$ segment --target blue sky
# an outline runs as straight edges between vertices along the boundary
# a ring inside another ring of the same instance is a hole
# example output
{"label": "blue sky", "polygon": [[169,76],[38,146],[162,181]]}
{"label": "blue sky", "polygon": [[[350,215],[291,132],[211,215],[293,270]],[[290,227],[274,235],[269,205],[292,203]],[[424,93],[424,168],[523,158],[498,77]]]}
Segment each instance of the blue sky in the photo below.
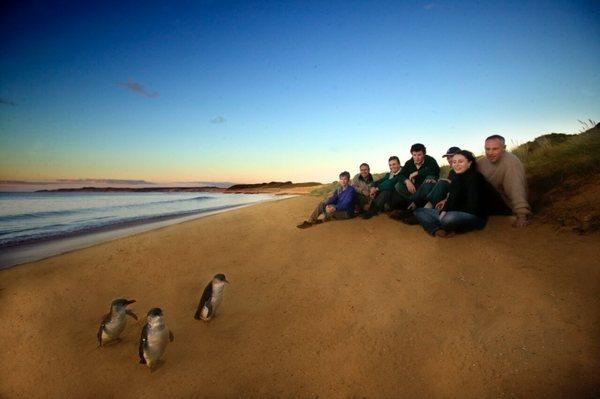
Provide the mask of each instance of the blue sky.
{"label": "blue sky", "polygon": [[384,171],[389,154],[407,160],[411,143],[422,141],[438,160],[448,146],[456,145],[481,153],[483,140],[488,134],[501,133],[512,143],[520,143],[550,131],[575,132],[581,127],[576,119],[600,119],[600,8],[598,1],[441,2],[401,1],[377,2],[274,2],[190,1],[171,5],[157,2],[88,4],[36,1],[3,6],[0,23],[0,179],[108,178],[162,181],[224,181],[251,182],[275,180],[332,181],[344,168],[354,173],[362,161],[370,162],[374,171]]}

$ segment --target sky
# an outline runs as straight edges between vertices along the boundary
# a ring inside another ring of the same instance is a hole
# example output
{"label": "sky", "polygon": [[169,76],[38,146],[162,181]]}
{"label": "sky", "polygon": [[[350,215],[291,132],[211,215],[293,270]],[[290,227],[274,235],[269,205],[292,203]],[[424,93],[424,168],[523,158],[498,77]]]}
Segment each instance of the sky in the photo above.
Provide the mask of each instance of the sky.
{"label": "sky", "polygon": [[582,126],[577,120],[600,119],[600,1],[341,1],[255,2],[251,1],[111,2],[18,1],[0,5],[0,180],[89,179],[136,179],[155,182],[192,181],[227,181],[244,183],[270,181],[333,181],[343,169],[355,174],[361,161],[370,163],[373,172],[386,171],[388,156],[397,154],[403,163],[410,157],[409,146],[420,141],[439,162],[448,147],[456,145],[482,154],[485,136],[503,134],[511,146],[550,132],[577,133]]}

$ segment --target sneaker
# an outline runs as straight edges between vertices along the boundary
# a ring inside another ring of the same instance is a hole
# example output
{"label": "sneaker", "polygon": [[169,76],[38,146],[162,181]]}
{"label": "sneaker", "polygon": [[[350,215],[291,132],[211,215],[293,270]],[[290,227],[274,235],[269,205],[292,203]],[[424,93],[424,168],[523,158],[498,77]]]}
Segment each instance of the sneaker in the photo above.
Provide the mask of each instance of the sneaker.
{"label": "sneaker", "polygon": [[403,209],[405,210],[395,210],[390,213],[390,218],[397,220],[402,220],[406,218],[411,216],[413,213],[412,211]]}
{"label": "sneaker", "polygon": [[361,215],[362,219],[365,219],[366,220],[371,218],[376,215],[375,214],[371,212],[366,212]]}
{"label": "sneaker", "polygon": [[454,234],[454,232],[443,230],[445,229],[439,229],[435,231],[435,236],[441,238],[448,238],[453,236]]}
{"label": "sneaker", "polygon": [[400,220],[404,223],[410,225],[415,225],[419,224],[419,222],[415,215],[412,213],[402,219]]}
{"label": "sneaker", "polygon": [[304,229],[314,226],[312,225],[314,224],[308,221],[304,221],[302,224],[298,225],[297,224],[297,228]]}

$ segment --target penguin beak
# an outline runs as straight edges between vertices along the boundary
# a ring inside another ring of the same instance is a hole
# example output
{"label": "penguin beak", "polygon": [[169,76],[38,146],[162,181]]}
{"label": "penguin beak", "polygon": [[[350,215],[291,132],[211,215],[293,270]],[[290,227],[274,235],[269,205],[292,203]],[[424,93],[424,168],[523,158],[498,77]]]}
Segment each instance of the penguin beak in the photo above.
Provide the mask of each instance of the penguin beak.
{"label": "penguin beak", "polygon": [[228,284],[229,284],[229,281],[226,279],[223,280],[223,281]]}
{"label": "penguin beak", "polygon": [[136,300],[132,299],[134,300],[130,300],[126,301],[126,305],[128,305],[136,302]]}

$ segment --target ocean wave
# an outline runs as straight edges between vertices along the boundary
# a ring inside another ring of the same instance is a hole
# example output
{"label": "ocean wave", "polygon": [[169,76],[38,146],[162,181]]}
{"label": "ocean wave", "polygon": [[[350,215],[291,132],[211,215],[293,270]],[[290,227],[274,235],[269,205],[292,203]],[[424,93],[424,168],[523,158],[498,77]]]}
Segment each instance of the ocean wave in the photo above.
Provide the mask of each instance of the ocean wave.
{"label": "ocean wave", "polygon": [[26,230],[36,230],[34,229],[26,229],[22,231],[16,236],[0,238],[0,248],[3,248],[32,243],[42,241],[69,237],[77,235],[107,230],[134,225],[176,218],[237,207],[246,204],[237,204],[235,205],[224,205],[196,210],[180,211],[167,213],[156,215],[147,215],[124,218],[96,223],[87,223],[84,225],[62,225],[69,227],[64,229],[49,231],[38,231],[37,233],[25,234],[21,233]]}
{"label": "ocean wave", "polygon": [[0,222],[9,222],[22,221],[30,219],[38,219],[52,217],[59,217],[83,214],[87,213],[102,212],[121,209],[139,208],[147,206],[154,206],[160,204],[165,204],[186,202],[203,201],[214,197],[202,196],[197,197],[169,200],[153,201],[139,204],[117,205],[104,207],[88,208],[83,208],[74,210],[52,211],[46,211],[9,215],[0,216]]}

